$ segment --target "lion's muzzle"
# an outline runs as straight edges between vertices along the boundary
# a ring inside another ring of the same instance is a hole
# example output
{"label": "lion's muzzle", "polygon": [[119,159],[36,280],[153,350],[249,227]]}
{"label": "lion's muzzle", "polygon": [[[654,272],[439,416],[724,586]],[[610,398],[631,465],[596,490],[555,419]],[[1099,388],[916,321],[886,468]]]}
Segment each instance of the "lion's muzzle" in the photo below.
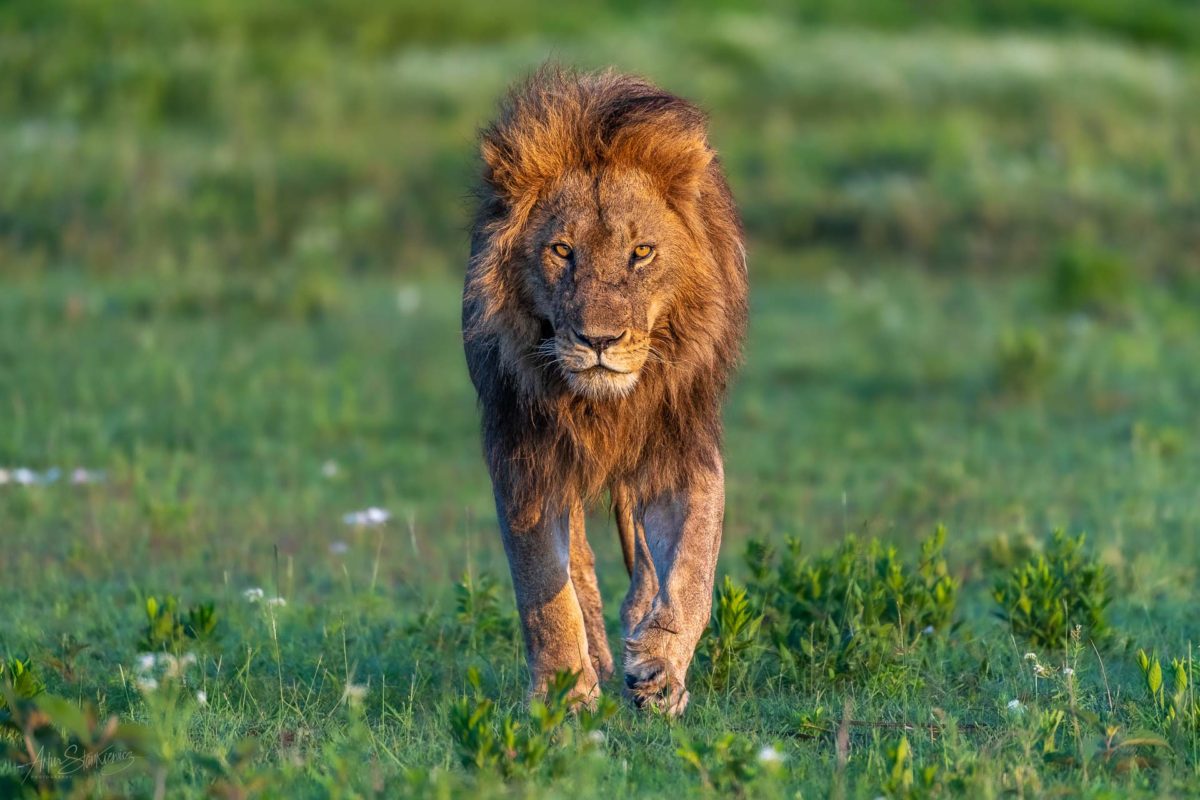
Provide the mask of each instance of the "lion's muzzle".
{"label": "lion's muzzle", "polygon": [[598,399],[621,397],[629,393],[635,386],[648,353],[645,338],[628,329],[620,331],[577,330],[572,328],[556,337],[556,351],[559,364],[570,388],[578,394]]}

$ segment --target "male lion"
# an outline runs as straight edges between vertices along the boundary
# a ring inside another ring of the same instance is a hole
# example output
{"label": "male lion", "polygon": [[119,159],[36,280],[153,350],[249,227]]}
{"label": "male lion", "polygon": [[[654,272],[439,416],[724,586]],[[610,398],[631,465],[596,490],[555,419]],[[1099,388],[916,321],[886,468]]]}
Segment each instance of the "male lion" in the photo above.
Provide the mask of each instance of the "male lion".
{"label": "male lion", "polygon": [[679,715],[689,702],[684,679],[709,615],[724,506],[721,405],[729,375],[739,354],[747,313],[747,277],[741,227],[730,191],[706,135],[705,115],[694,106],[636,77],[613,73],[577,74],[546,67],[506,96],[497,120],[482,133],[483,180],[464,292],[463,327],[467,363],[482,406],[484,445],[518,605],[535,695],[559,669],[578,672],[576,691],[583,702],[598,696],[600,681],[614,673],[590,547],[584,535],[584,509],[608,488],[632,585],[621,607],[627,693],[636,703]]}

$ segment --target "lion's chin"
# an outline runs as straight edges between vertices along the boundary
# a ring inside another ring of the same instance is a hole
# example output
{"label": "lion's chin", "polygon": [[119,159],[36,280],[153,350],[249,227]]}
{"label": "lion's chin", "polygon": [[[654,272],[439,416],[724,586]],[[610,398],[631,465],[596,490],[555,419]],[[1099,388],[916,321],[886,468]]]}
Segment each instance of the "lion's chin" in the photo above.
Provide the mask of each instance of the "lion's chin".
{"label": "lion's chin", "polygon": [[566,379],[569,387],[575,394],[595,400],[612,400],[627,396],[637,384],[639,377],[639,371],[618,372],[598,366],[593,368],[577,371],[565,371]]}

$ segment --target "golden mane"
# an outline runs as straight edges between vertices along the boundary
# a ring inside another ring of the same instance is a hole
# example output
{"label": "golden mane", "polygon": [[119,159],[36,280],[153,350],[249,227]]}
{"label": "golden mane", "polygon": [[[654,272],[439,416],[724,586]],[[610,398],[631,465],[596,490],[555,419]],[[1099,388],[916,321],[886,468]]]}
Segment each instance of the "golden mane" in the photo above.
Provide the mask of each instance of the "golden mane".
{"label": "golden mane", "polygon": [[[505,97],[496,121],[482,133],[483,170],[464,296],[463,325],[468,365],[482,405],[485,449],[496,487],[508,496],[515,524],[535,524],[548,510],[564,508],[574,498],[590,501],[606,488],[641,498],[653,498],[682,484],[698,465],[709,463],[721,440],[720,408],[730,371],[737,360],[745,325],[747,284],[741,225],[718,161],[707,140],[705,115],[695,106],[640,79],[610,71],[583,74],[544,67]],[[519,245],[532,211],[566,172],[579,171],[598,174],[617,167],[633,167],[645,173],[688,230],[693,248],[683,289],[652,332],[656,351],[662,354],[627,397],[601,402],[568,393],[549,368],[529,356],[546,337],[545,323],[531,311],[526,277],[536,265]]]}

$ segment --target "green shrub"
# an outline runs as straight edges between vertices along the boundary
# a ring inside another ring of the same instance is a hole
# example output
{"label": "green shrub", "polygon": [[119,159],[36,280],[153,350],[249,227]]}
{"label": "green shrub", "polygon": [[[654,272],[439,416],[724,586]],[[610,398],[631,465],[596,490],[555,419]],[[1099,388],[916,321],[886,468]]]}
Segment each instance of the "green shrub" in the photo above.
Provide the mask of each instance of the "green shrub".
{"label": "green shrub", "polygon": [[14,656],[4,661],[0,661],[0,709],[6,708],[9,695],[15,699],[29,699],[42,693],[45,688],[43,683],[34,670],[31,659],[22,660]]}
{"label": "green shrub", "polygon": [[617,710],[617,704],[612,698],[605,696],[596,701],[594,707],[580,706],[574,716],[578,726],[567,725],[573,708],[577,674],[565,671],[557,674],[549,681],[544,698],[530,701],[528,720],[519,720],[512,712],[501,713],[494,700],[483,695],[479,671],[473,667],[467,671],[471,694],[463,696],[451,706],[449,717],[450,728],[462,766],[476,770],[494,770],[506,778],[530,775],[540,770],[559,771],[568,745],[575,741],[577,750],[587,751],[599,745],[604,739],[601,727]]}
{"label": "green shrub", "polygon": [[1112,599],[1108,572],[1103,565],[1089,557],[1085,547],[1085,536],[1070,537],[1060,530],[1054,533],[1044,552],[1033,556],[1013,569],[995,585],[993,596],[999,607],[997,615],[1009,624],[1015,635],[1039,647],[1056,648],[1065,646],[1069,631],[1079,625],[1095,641],[1103,640],[1111,633],[1105,611]]}
{"label": "green shrub", "polygon": [[714,688],[720,688],[728,684],[736,673],[743,674],[757,645],[757,640],[763,616],[755,613],[745,588],[736,585],[730,577],[726,576],[722,585],[718,590],[711,625],[711,633],[704,643],[704,654],[711,666],[711,677]]}
{"label": "green shrub", "polygon": [[803,555],[798,541],[790,540],[785,554],[777,559],[771,549],[760,543],[752,543],[747,558],[754,576],[752,588],[765,611],[764,627],[782,663],[795,669],[816,669],[831,679],[862,675],[885,664],[897,663],[935,632],[949,628],[955,609],[958,584],[949,574],[943,554],[946,532],[941,526],[921,544],[921,560],[914,566],[905,565],[894,548],[873,539],[865,542],[850,536],[835,551],[812,558]]}
{"label": "green shrub", "polygon": [[1053,372],[1053,362],[1048,344],[1042,333],[1030,327],[1014,332],[1008,332],[1001,339],[996,350],[995,382],[998,389],[1004,393],[1023,396],[1033,394],[1042,388]]}
{"label": "green shrub", "polygon": [[911,746],[906,736],[902,734],[894,746],[887,748],[886,761],[888,772],[882,788],[885,794],[890,797],[907,797],[912,793],[914,779]]}
{"label": "green shrub", "polygon": [[217,627],[217,617],[212,603],[200,604],[191,607],[184,613],[178,612],[178,599],[169,595],[161,600],[153,595],[145,600],[147,624],[138,646],[144,652],[165,651],[179,651],[188,639],[203,641],[210,640]]}
{"label": "green shrub", "polygon": [[1050,268],[1050,294],[1053,305],[1061,310],[1106,313],[1117,312],[1124,308],[1134,284],[1132,271],[1127,262],[1117,254],[1088,243],[1076,242],[1063,247],[1055,255]]}
{"label": "green shrub", "polygon": [[485,573],[476,578],[468,571],[454,587],[456,612],[455,617],[462,638],[473,651],[499,641],[514,638],[516,626],[512,614],[502,609],[499,588],[493,576]]}
{"label": "green shrub", "polygon": [[1138,662],[1144,678],[1147,692],[1157,720],[1163,727],[1196,729],[1200,719],[1200,702],[1196,698],[1193,676],[1194,666],[1190,658],[1173,658],[1170,663],[1171,681],[1171,693],[1167,694],[1162,665],[1157,654],[1148,654],[1143,650],[1138,650]]}
{"label": "green shrub", "polygon": [[758,751],[749,739],[730,731],[717,736],[710,741],[695,741],[682,730],[678,730],[675,735],[678,746],[676,753],[686,763],[697,772],[704,788],[715,792],[722,797],[745,797],[749,785],[765,772],[777,769],[782,761],[782,755],[772,746]]}

